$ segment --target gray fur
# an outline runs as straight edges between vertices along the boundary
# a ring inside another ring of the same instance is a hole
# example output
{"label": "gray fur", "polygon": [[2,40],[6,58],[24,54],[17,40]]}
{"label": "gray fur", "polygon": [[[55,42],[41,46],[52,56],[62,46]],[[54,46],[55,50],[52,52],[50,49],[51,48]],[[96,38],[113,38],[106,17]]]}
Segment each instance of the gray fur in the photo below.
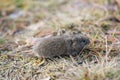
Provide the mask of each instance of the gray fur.
{"label": "gray fur", "polygon": [[70,55],[79,54],[79,53],[86,45],[90,43],[89,39],[82,34],[80,33],[76,33],[72,34],[66,34],[55,36],[50,37],[42,39],[41,41],[40,39],[36,45],[34,45],[33,50],[35,55],[39,57],[50,58],[55,56],[66,55]]}

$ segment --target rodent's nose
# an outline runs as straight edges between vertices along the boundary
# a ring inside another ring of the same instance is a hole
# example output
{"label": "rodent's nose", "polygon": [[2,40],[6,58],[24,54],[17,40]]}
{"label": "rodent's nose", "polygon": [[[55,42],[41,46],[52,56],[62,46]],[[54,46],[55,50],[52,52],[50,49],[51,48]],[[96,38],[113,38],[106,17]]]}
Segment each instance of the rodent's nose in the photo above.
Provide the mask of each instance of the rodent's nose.
{"label": "rodent's nose", "polygon": [[86,44],[89,44],[90,42],[90,40],[88,38],[86,41]]}

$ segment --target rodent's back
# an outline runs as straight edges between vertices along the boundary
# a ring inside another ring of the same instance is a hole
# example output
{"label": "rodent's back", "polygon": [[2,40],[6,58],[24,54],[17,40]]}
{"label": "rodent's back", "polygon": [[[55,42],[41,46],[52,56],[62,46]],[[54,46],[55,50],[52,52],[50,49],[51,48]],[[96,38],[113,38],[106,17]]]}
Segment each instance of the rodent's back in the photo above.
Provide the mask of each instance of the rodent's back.
{"label": "rodent's back", "polygon": [[34,51],[35,55],[39,57],[43,57],[47,58],[52,57],[57,55],[58,56],[63,54],[67,54],[67,47],[65,41],[63,37],[56,36],[54,37],[46,38],[41,41],[39,41],[36,45],[35,47],[34,45]]}
{"label": "rodent's back", "polygon": [[55,56],[66,55],[74,55],[79,54],[82,49],[88,44],[90,43],[89,39],[85,36],[82,34],[78,32],[71,34],[70,33],[66,34],[68,33],[65,34],[53,36],[46,38],[42,38],[42,40],[39,40],[35,46],[34,46],[33,50],[35,55],[39,57],[50,58]]}

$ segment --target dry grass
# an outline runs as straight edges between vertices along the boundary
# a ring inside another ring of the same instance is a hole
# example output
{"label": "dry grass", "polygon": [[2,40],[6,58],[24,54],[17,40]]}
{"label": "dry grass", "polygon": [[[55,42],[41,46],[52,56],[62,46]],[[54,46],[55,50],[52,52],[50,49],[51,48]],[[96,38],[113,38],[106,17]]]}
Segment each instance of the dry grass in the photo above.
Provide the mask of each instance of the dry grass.
{"label": "dry grass", "polygon": [[[120,51],[120,20],[119,22],[120,14],[119,8],[120,6],[120,1],[118,0],[113,0],[115,1],[109,0],[83,0],[85,1],[79,0],[71,0],[67,1],[61,0],[55,1],[57,0],[34,1],[30,0],[30,1],[26,0],[25,4],[27,5],[21,7],[19,6],[22,12],[22,14],[16,18],[12,17],[12,20],[10,15],[14,13],[10,13],[7,15],[1,15],[0,30],[0,80],[120,80],[120,75],[119,77],[120,71],[120,59],[119,61],[120,55],[119,57]],[[56,31],[60,29],[64,29],[69,30],[68,27],[72,24],[74,24],[78,30],[81,30],[85,35],[89,37],[91,41],[90,45],[85,48],[78,56],[74,57],[65,57],[55,58],[51,60],[44,61],[36,58],[17,55],[17,53],[22,54],[32,53],[31,50],[31,40],[33,37],[37,37],[44,36],[50,34],[54,31]],[[17,56],[8,56],[5,54],[10,52],[15,52]],[[8,7],[4,6],[7,11]],[[14,9],[18,9],[18,7],[14,7]],[[22,46],[25,48],[18,48]],[[14,12],[14,10],[13,10],[9,12]],[[4,8],[1,11],[1,7],[0,10],[1,12]],[[23,3],[24,5],[24,2],[20,2]]]}

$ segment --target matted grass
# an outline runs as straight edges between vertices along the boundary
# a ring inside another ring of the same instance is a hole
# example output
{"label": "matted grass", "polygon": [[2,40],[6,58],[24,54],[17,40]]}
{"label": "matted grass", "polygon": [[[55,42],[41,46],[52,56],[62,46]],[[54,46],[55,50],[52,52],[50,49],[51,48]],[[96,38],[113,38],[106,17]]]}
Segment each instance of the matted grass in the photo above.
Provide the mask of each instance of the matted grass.
{"label": "matted grass", "polygon": [[[120,13],[119,9],[120,5],[120,1],[118,0],[113,0],[115,1],[109,0],[83,0],[85,1],[79,0],[71,0],[67,1],[61,0],[47,0],[43,1],[43,0],[38,1],[40,0],[33,1],[35,0],[29,0],[31,1],[26,0],[26,3],[25,1],[16,3],[22,6],[14,6],[14,11],[12,8],[11,11],[7,12],[7,8],[10,10],[7,6],[4,6],[7,14],[5,15],[1,14],[0,31],[0,36],[2,37],[0,40],[0,53],[0,80],[120,80],[120,75],[119,77],[120,71],[120,62],[119,58],[120,50]],[[87,36],[88,36],[91,42],[78,56],[74,57],[65,57],[53,58],[55,59],[45,61],[38,58],[31,57],[25,56],[27,54],[32,54],[32,46],[31,46],[33,39],[33,37],[38,37],[45,36],[51,34],[55,31],[60,31],[58,30],[64,29],[68,31],[72,31],[68,27],[72,25],[70,24],[75,25],[75,29],[80,30]],[[16,56],[7,56],[6,53],[15,53]],[[19,16],[16,12],[19,7],[18,13],[21,12]],[[8,6],[13,6],[14,1]],[[2,11],[5,9],[0,7],[0,11]],[[12,16],[17,15],[17,17]],[[9,3],[9,1],[5,0],[6,1]],[[22,57],[21,54],[24,54]],[[23,4],[25,3],[26,5]]]}

